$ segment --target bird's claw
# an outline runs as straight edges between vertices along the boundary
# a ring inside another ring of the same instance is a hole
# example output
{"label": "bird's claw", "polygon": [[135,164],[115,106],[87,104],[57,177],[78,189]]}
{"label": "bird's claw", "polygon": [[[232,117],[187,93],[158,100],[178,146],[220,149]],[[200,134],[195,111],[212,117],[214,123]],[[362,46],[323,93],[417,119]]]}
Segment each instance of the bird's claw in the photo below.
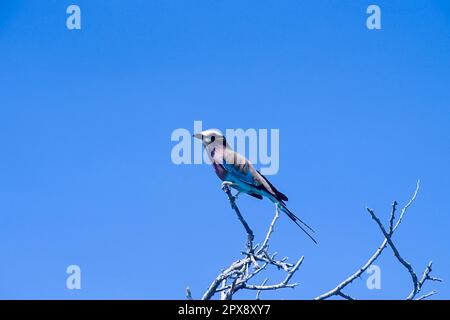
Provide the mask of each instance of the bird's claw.
{"label": "bird's claw", "polygon": [[233,183],[229,181],[225,181],[222,183],[222,187],[221,185],[222,189],[226,190],[225,189],[230,187],[233,186]]}
{"label": "bird's claw", "polygon": [[[236,184],[232,182],[228,181],[224,181],[221,186],[222,190],[224,190],[226,193],[228,188],[229,191],[229,188],[235,186]],[[238,191],[234,196],[233,194],[233,199],[237,199],[238,197],[241,193],[241,191]]]}

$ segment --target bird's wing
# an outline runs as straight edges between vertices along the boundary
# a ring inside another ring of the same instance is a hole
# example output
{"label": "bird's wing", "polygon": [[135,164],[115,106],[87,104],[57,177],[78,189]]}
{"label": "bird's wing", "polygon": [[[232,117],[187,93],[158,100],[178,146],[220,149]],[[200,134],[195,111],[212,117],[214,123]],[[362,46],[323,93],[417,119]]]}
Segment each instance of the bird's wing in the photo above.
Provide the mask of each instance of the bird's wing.
{"label": "bird's wing", "polygon": [[277,195],[270,183],[260,174],[246,158],[239,154],[231,150],[227,150],[223,155],[223,162],[222,164],[226,171],[233,176],[243,182],[258,189],[267,191],[269,193],[274,196],[278,196]]}
{"label": "bird's wing", "polygon": [[258,171],[257,171],[260,176],[264,179],[267,184],[268,184],[275,194],[277,198],[278,199],[284,201],[288,201],[288,197],[284,194],[276,189],[268,179]]}

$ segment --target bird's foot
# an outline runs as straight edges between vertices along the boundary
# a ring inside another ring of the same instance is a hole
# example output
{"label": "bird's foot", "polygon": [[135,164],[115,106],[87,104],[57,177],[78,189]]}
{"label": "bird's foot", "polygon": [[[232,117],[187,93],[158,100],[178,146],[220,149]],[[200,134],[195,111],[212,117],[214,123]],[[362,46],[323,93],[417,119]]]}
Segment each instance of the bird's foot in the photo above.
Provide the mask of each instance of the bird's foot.
{"label": "bird's foot", "polygon": [[224,190],[225,190],[230,187],[234,186],[234,183],[229,181],[223,181],[221,188]]}
{"label": "bird's foot", "polygon": [[[221,187],[224,192],[228,193],[230,187],[235,187],[236,185],[235,183],[228,181],[224,181]],[[238,192],[234,195],[232,195],[233,199],[237,199],[238,197],[241,193],[241,191],[236,191]]]}

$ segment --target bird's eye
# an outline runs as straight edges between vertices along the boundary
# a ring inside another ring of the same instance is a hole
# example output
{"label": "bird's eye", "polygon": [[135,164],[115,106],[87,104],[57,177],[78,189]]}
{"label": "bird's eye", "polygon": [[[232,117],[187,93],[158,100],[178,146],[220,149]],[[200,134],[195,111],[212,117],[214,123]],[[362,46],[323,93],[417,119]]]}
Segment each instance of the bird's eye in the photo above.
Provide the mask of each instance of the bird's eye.
{"label": "bird's eye", "polygon": [[211,142],[214,142],[215,141],[215,137],[214,134],[211,138]]}

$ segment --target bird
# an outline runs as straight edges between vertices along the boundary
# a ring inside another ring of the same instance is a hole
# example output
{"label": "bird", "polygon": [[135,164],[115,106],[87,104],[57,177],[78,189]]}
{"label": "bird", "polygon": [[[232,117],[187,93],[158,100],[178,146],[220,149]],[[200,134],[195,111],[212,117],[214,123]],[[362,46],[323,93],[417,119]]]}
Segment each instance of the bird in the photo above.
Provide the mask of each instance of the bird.
{"label": "bird", "polygon": [[311,227],[290,211],[285,203],[289,199],[286,195],[277,190],[273,184],[262,174],[253,165],[248,159],[231,149],[226,139],[218,129],[208,129],[193,135],[193,137],[202,141],[203,146],[206,151],[217,176],[223,181],[223,185],[227,185],[237,190],[236,198],[239,194],[244,193],[260,200],[266,198],[272,201],[277,207],[281,211],[287,215],[313,242],[317,244],[316,239],[310,234],[315,232]]}

